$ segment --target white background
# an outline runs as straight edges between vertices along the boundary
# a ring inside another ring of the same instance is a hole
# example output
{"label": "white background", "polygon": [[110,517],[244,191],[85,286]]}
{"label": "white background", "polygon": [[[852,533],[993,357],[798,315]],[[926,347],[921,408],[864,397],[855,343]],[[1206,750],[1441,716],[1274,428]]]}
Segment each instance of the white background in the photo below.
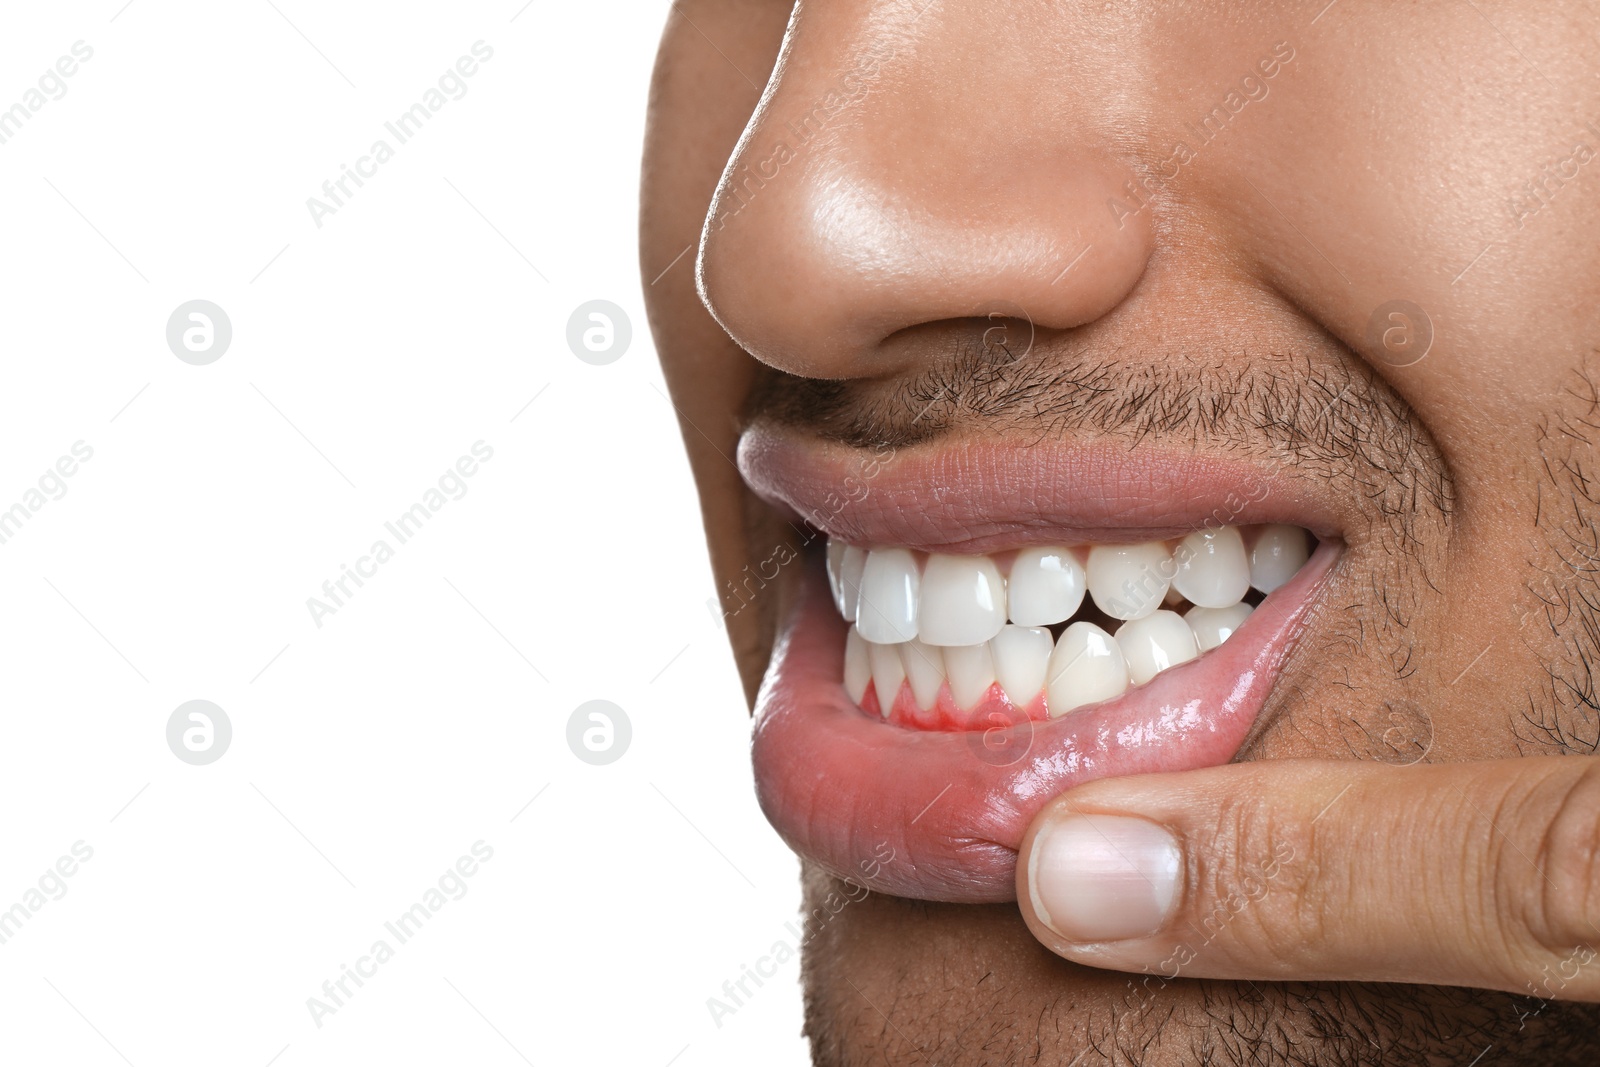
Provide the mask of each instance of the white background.
{"label": "white background", "polygon": [[[749,781],[746,720],[729,653],[705,603],[713,595],[691,483],[644,323],[635,240],[639,144],[650,68],[666,2],[316,5],[300,0],[110,0],[73,5],[12,5],[0,41],[0,110],[16,103],[80,39],[94,55],[0,150],[5,374],[0,396],[0,511],[18,503],[78,440],[94,455],[0,547],[5,660],[0,911],[19,903],[79,840],[94,854],[0,946],[0,1062],[75,1065],[537,1063],[803,1063],[796,962],[717,1028],[705,1001],[781,940],[798,907],[797,864],[760,817]],[[632,348],[608,367],[581,363],[565,343],[568,315],[596,297],[618,303],[633,320]],[[210,366],[184,364],[166,346],[168,315],[197,297],[220,304],[233,324],[232,346]],[[191,767],[167,748],[167,718],[191,699],[213,700],[232,720],[232,744],[217,763]],[[588,766],[567,748],[568,715],[596,697],[626,709],[634,739],[614,765]],[[400,146],[384,130],[481,39],[495,52],[411,142]],[[480,440],[494,457],[403,547],[384,530]],[[481,839],[494,854],[407,944],[384,931]],[[305,202],[383,136],[396,155],[318,229]],[[383,537],[395,556],[318,628],[306,603]],[[317,1026],[306,1002],[383,938],[395,955]]]}

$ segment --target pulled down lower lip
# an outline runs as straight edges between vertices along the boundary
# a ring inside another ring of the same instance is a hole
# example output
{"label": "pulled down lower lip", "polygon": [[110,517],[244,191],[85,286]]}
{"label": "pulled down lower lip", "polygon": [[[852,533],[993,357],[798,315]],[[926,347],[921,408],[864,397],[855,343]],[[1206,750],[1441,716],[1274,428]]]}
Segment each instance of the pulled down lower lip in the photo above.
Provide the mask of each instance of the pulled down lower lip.
{"label": "pulled down lower lip", "polygon": [[794,850],[836,875],[893,895],[952,902],[1000,902],[1013,900],[1016,853],[1030,819],[1049,799],[1075,785],[1102,777],[1216,766],[1231,761],[1250,731],[1314,603],[1315,594],[1341,552],[1339,543],[1327,540],[1293,579],[1268,597],[1226,644],[1116,699],[1077,710],[1059,719],[987,730],[946,733],[906,730],[861,714],[841,685],[844,624],[835,610],[820,561],[812,560],[793,611],[784,624],[758,699],[752,750],[758,795],[766,816]]}

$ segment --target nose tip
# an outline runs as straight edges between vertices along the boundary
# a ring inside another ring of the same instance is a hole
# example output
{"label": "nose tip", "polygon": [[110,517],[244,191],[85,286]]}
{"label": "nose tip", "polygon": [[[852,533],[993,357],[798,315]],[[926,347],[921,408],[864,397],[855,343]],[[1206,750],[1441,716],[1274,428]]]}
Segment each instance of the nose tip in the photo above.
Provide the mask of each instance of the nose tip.
{"label": "nose tip", "polygon": [[702,300],[735,341],[755,357],[793,375],[834,379],[897,373],[908,349],[882,343],[900,330],[947,320],[1005,315],[1048,329],[1072,329],[1104,316],[1128,296],[1142,275],[1153,246],[1151,215],[1128,190],[1133,171],[1110,156],[1079,148],[1064,154],[1053,141],[1032,140],[1039,150],[998,143],[998,136],[961,144],[927,129],[903,91],[888,99],[858,101],[857,112],[805,145],[793,144],[793,124],[773,126],[764,116],[782,113],[787,86],[778,85],[727,167],[702,236],[697,274]]}

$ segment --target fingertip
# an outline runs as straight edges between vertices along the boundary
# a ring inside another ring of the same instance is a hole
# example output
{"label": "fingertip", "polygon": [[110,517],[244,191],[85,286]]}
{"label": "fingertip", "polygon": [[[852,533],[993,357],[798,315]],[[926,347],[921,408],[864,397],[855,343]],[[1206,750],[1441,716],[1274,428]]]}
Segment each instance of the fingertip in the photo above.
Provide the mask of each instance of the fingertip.
{"label": "fingertip", "polygon": [[1176,911],[1183,892],[1185,861],[1180,839],[1159,823],[1138,815],[1049,809],[1029,829],[1018,864],[1017,898],[1037,936],[1045,931],[1063,946],[1104,944],[1149,938],[1165,928]]}

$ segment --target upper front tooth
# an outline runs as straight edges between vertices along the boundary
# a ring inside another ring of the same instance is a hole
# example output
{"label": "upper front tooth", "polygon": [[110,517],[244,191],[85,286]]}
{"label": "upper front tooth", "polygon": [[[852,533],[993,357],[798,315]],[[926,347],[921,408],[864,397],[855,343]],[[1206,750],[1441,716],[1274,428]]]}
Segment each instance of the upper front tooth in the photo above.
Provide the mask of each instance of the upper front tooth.
{"label": "upper front tooth", "polygon": [[1296,526],[1279,524],[1261,526],[1250,554],[1250,584],[1263,593],[1270,593],[1284,584],[1304,565],[1310,555],[1306,531]]}
{"label": "upper front tooth", "polygon": [[913,554],[903,547],[867,551],[860,584],[860,596],[855,620],[863,637],[872,642],[884,644],[904,642],[918,636],[918,615],[921,581]]}
{"label": "upper front tooth", "polygon": [[1130,680],[1140,686],[1170,667],[1195,659],[1199,653],[1194,632],[1182,617],[1171,611],[1159,610],[1144,618],[1127,622],[1117,630],[1115,637],[1126,658]]}
{"label": "upper front tooth", "polygon": [[1080,621],[1069,625],[1057,643],[1048,663],[1046,699],[1048,713],[1051,718],[1058,717],[1077,707],[1116,697],[1126,690],[1128,679],[1126,662],[1116,639],[1095,624]]}
{"label": "upper front tooth", "polygon": [[826,568],[831,590],[837,609],[844,615],[844,601],[841,582],[843,557],[847,546],[844,543],[829,539],[826,551]]}
{"label": "upper front tooth", "polygon": [[1194,607],[1183,616],[1194,633],[1198,647],[1202,653],[1222,645],[1253,611],[1251,604],[1241,602],[1227,607],[1219,608]]}
{"label": "upper front tooth", "polygon": [[1007,583],[1008,614],[1011,621],[1021,626],[1046,626],[1067,621],[1080,606],[1087,588],[1084,568],[1075,555],[1066,548],[1037,547],[1021,550],[1012,566]]}
{"label": "upper front tooth", "polygon": [[927,644],[920,639],[907,642],[899,647],[906,677],[918,707],[925,711],[933,709],[946,676],[946,667],[941,649]]}
{"label": "upper front tooth", "polygon": [[981,644],[994,636],[1006,622],[1006,597],[1004,581],[995,563],[988,556],[931,554],[921,577],[921,602],[917,625],[919,637],[930,644],[948,646]]}
{"label": "upper front tooth", "polygon": [[827,571],[836,606],[846,621],[854,621],[856,615],[860,582],[866,554],[862,549],[831,539],[826,549]]}
{"label": "upper front tooth", "polygon": [[844,683],[848,694],[853,703],[860,705],[867,687],[872,680],[867,642],[861,637],[856,627],[852,625],[847,634],[844,663]]}
{"label": "upper front tooth", "polygon": [[1173,588],[1189,601],[1200,607],[1220,608],[1239,602],[1247,593],[1250,582],[1250,567],[1240,534],[1234,526],[1219,529],[1194,531],[1185,537],[1174,555],[1177,569],[1172,581]]}
{"label": "upper front tooth", "polygon": [[1018,707],[1025,707],[1044,691],[1048,664],[1054,645],[1049,629],[1008,624],[989,643],[995,676],[1009,700]]}
{"label": "upper front tooth", "polygon": [[[839,554],[838,577],[835,587],[835,599],[842,616],[848,621],[856,621],[861,580],[867,554],[865,550],[845,544]],[[832,552],[832,542],[830,542],[829,574],[832,580],[834,572]]]}
{"label": "upper front tooth", "polygon": [[996,670],[990,643],[947,647],[942,650],[952,698],[957,707],[968,711],[980,703],[996,680]]}
{"label": "upper front tooth", "polygon": [[1087,570],[1087,590],[1099,609],[1113,618],[1123,620],[1143,618],[1158,609],[1169,588],[1173,571],[1172,557],[1162,542],[1150,542],[1136,545],[1097,545],[1090,549]]}
{"label": "upper front tooth", "polygon": [[872,678],[873,686],[883,718],[888,718],[905,677],[905,671],[898,646],[866,642],[867,656]]}

